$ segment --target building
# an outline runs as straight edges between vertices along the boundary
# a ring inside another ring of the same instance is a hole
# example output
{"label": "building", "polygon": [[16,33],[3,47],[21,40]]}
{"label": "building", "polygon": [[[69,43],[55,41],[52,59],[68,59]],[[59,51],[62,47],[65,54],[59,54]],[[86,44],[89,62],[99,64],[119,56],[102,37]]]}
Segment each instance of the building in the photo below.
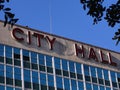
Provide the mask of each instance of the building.
{"label": "building", "polygon": [[90,45],[77,41],[72,40],[58,36],[35,30],[31,29],[30,28],[17,25],[14,25],[12,29],[8,24],[6,27],[3,27],[3,23],[4,22],[0,21],[0,90],[120,90],[120,53],[109,50],[94,46]]}

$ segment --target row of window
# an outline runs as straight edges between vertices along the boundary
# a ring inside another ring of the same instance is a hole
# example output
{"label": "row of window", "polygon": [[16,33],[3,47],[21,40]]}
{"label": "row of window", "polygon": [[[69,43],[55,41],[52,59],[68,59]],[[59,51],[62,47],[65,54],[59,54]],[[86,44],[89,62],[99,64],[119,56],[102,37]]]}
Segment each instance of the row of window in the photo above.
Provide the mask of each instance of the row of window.
{"label": "row of window", "polygon": [[[50,88],[54,88],[56,81],[57,88],[59,89],[63,89],[63,84],[66,89],[67,90],[71,90],[66,88],[70,87],[72,90],[76,90],[79,89],[79,82],[82,82],[82,85],[80,87],[90,87],[92,88],[88,90],[94,90],[94,87],[103,88],[101,87],[106,88],[106,89],[100,89],[101,90],[110,90],[112,89],[107,89],[108,88],[112,87],[117,90],[119,87],[120,89],[120,73],[104,69],[96,67],[86,65],[75,62],[68,60],[58,58],[47,55],[42,54],[21,49],[3,45],[0,44],[0,77],[1,81],[0,83],[4,83],[8,84],[10,83],[6,83],[10,81],[12,84],[10,85],[15,85],[21,82],[21,76],[25,77],[24,78],[24,86],[27,88],[38,87],[40,86],[39,84],[43,85],[43,87],[41,86],[41,88],[45,88],[45,87]],[[65,82],[65,79],[68,79],[69,84]],[[65,83],[67,84],[64,85],[64,82]],[[4,81],[7,80],[8,78],[8,81]],[[20,72],[23,71],[23,73]],[[18,86],[21,87],[21,85]]]}

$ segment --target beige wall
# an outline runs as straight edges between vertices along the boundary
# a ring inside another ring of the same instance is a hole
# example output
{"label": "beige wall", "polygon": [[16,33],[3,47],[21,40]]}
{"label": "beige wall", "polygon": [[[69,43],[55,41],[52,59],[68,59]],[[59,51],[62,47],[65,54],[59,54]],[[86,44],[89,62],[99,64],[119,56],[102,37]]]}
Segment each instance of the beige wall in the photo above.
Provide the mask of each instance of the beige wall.
{"label": "beige wall", "polygon": [[[120,53],[116,53],[116,52],[104,49],[94,46],[86,44],[76,41],[64,38],[59,36],[47,34],[48,33],[44,33],[40,31],[32,30],[32,29],[20,26],[17,25],[12,28],[11,29],[9,25],[8,25],[5,27],[3,27],[3,24],[4,23],[0,22],[0,43],[2,44],[6,44],[12,46],[29,50],[37,52],[54,56],[61,58],[62,58],[66,59],[71,60],[82,63],[99,67],[106,68],[112,70],[114,70],[120,72]],[[53,46],[54,46],[52,51],[51,49],[50,51],[50,45],[48,41],[47,42],[46,38],[41,39],[41,47],[38,47],[37,44],[37,38],[33,36],[30,37],[32,37],[31,44],[28,44],[27,41],[27,37],[28,31],[30,31],[32,35],[34,32],[44,35],[44,37],[48,36],[52,41],[53,38],[57,38],[56,39]],[[112,57],[113,62],[116,62],[117,64],[117,66],[113,66],[108,64],[105,64],[101,63],[100,50],[105,54],[104,58],[108,59],[107,55],[109,54],[107,53],[110,53]],[[24,34],[21,34],[17,33],[15,34],[19,37],[23,36],[25,40],[21,42],[17,41],[13,36],[12,38],[12,33],[11,33],[14,28],[19,28],[24,31]],[[76,52],[75,45],[76,43],[78,47],[79,47],[83,45],[85,53],[85,58],[83,58],[80,56],[76,56]],[[89,53],[89,49],[92,49],[90,48],[94,49],[95,53],[99,60],[98,62],[95,60],[88,59],[88,56],[90,52]]]}

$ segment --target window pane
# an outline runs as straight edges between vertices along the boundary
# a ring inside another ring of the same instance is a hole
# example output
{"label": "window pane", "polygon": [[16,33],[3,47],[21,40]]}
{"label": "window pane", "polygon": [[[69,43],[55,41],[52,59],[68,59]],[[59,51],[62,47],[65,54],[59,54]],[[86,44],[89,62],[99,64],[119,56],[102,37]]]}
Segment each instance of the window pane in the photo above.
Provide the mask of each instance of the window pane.
{"label": "window pane", "polygon": [[90,67],[91,72],[91,76],[94,77],[96,77],[96,71],[95,67],[90,66],[92,67]]}
{"label": "window pane", "polygon": [[72,90],[77,90],[77,87],[76,80],[71,80],[71,82]]}
{"label": "window pane", "polygon": [[45,62],[44,55],[43,54],[39,54],[39,64],[40,64],[45,66]]}
{"label": "window pane", "polygon": [[91,76],[89,74],[89,66],[88,65],[84,65],[84,71],[85,75]]}
{"label": "window pane", "polygon": [[67,60],[62,60],[62,68],[63,70],[67,70],[68,72],[68,69]]}
{"label": "window pane", "polygon": [[12,47],[8,46],[6,46],[5,53],[7,58],[12,58]]}
{"label": "window pane", "polygon": [[21,80],[21,68],[15,67],[14,68],[14,75],[15,79]]}
{"label": "window pane", "polygon": [[38,79],[39,81],[38,76],[38,72],[34,71],[32,71],[32,82],[34,83],[38,83]]}
{"label": "window pane", "polygon": [[90,83],[86,83],[86,90],[92,90],[91,84]]}
{"label": "window pane", "polygon": [[69,66],[70,72],[75,72],[74,62],[70,61],[69,62]]}
{"label": "window pane", "polygon": [[60,77],[56,76],[56,80],[57,88],[58,88],[62,89],[63,87],[62,81],[62,77]]}
{"label": "window pane", "polygon": [[52,57],[50,56],[46,56],[46,65],[50,67],[52,67]]}
{"label": "window pane", "polygon": [[30,70],[24,69],[24,80],[30,82],[31,81],[30,78]]}
{"label": "window pane", "polygon": [[40,82],[42,85],[46,85],[46,74],[42,73],[40,73]]}
{"label": "window pane", "polygon": [[79,81],[78,80],[78,84],[79,90],[84,90],[84,87],[83,82]]}
{"label": "window pane", "polygon": [[55,68],[57,69],[61,69],[60,66],[60,58],[56,58],[55,56],[54,60]]}
{"label": "window pane", "polygon": [[76,63],[76,70],[78,74],[82,74],[81,65],[82,64]]}
{"label": "window pane", "polygon": [[54,88],[54,80],[53,75],[49,75],[48,73],[48,86],[53,86]]}
{"label": "window pane", "polygon": [[70,82],[68,78],[64,78],[64,84],[65,90],[70,90]]}
{"label": "window pane", "polygon": [[102,72],[102,69],[101,68],[97,68],[97,72],[98,78],[103,78],[102,74],[103,76]]}
{"label": "window pane", "polygon": [[13,67],[10,66],[6,66],[6,77],[13,78]]}
{"label": "window pane", "polygon": [[31,62],[33,63],[37,63],[37,53],[33,52],[31,52]]}

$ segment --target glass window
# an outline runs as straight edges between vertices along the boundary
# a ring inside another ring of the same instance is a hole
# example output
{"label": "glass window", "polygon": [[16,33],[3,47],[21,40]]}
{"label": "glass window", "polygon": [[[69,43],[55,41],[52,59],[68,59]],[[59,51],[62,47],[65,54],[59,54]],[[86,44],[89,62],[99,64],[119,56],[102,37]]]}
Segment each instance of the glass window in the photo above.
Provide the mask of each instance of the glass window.
{"label": "glass window", "polygon": [[48,67],[52,67],[52,57],[50,56],[46,56],[46,64]]}
{"label": "glass window", "polygon": [[48,86],[50,86],[54,87],[54,80],[53,75],[48,74]]}
{"label": "glass window", "polygon": [[14,89],[17,90],[21,90],[23,89],[17,88]]}
{"label": "glass window", "polygon": [[6,87],[6,90],[14,90],[14,88],[12,87]]}
{"label": "glass window", "polygon": [[105,90],[104,86],[100,86],[100,90]]}
{"label": "glass window", "polygon": [[5,90],[5,86],[0,85],[0,90]]}
{"label": "glass window", "polygon": [[104,77],[105,80],[109,80],[108,70],[103,69]]}
{"label": "glass window", "polygon": [[93,84],[93,90],[98,90],[98,85]]}
{"label": "glass window", "polygon": [[31,52],[31,61],[32,63],[36,63],[37,65],[37,53],[33,52]]}
{"label": "glass window", "polygon": [[63,88],[62,77],[60,77],[56,76],[56,80],[57,88],[62,89]]}
{"label": "glass window", "polygon": [[96,77],[96,71],[95,67],[90,66],[91,75],[92,77]]}
{"label": "glass window", "polygon": [[30,76],[30,70],[24,69],[24,80],[30,82],[31,81]]}
{"label": "glass window", "polygon": [[111,88],[107,87],[106,86],[106,90],[111,90]]}
{"label": "glass window", "polygon": [[46,85],[46,74],[42,73],[40,73],[40,84],[45,85]]}
{"label": "glass window", "polygon": [[20,49],[16,48],[14,48],[14,58],[16,59],[20,59]]}
{"label": "glass window", "polygon": [[13,78],[13,67],[11,66],[6,66],[6,77]]}
{"label": "glass window", "polygon": [[61,66],[60,63],[60,58],[55,57],[54,60],[55,68],[57,69],[61,69],[60,66]]}
{"label": "glass window", "polygon": [[39,81],[38,76],[38,72],[34,71],[32,71],[32,82],[34,83],[38,83],[38,79]]}
{"label": "glass window", "polygon": [[62,69],[68,71],[68,69],[67,60],[62,60]]}
{"label": "glass window", "polygon": [[86,90],[92,90],[91,84],[90,83],[86,83]]}
{"label": "glass window", "polygon": [[78,74],[82,74],[82,70],[81,72],[82,68],[81,70],[81,64],[80,63],[76,63],[76,70]]}
{"label": "glass window", "polygon": [[76,80],[71,80],[71,82],[72,90],[77,90],[77,87]]}
{"label": "glass window", "polygon": [[68,78],[64,78],[64,86],[65,90],[70,90],[70,80]]}
{"label": "glass window", "polygon": [[25,61],[29,61],[30,60],[29,57],[29,51],[25,50],[23,50],[23,60]]}
{"label": "glass window", "polygon": [[15,79],[21,80],[21,68],[15,67],[14,68],[14,75]]}
{"label": "glass window", "polygon": [[0,44],[0,56],[3,57],[4,55],[4,46]]}
{"label": "glass window", "polygon": [[89,66],[88,65],[84,65],[84,71],[85,75],[90,76],[89,71]]}
{"label": "glass window", "polygon": [[39,56],[39,63],[40,65],[44,65],[45,67],[45,62],[44,55],[42,54],[37,55]]}
{"label": "glass window", "polygon": [[79,81],[78,82],[78,86],[79,90],[84,90],[84,87],[83,82]]}
{"label": "glass window", "polygon": [[6,46],[5,53],[7,58],[12,58],[12,47],[8,46]]}
{"label": "glass window", "polygon": [[0,64],[0,76],[4,76],[4,65],[2,64]]}
{"label": "glass window", "polygon": [[70,72],[75,72],[74,62],[70,61],[69,62],[69,66]]}
{"label": "glass window", "polygon": [[112,82],[117,82],[116,79],[115,72],[111,71],[110,70],[110,74],[111,76]]}
{"label": "glass window", "polygon": [[102,69],[101,68],[97,68],[97,72],[98,78],[103,78],[102,74],[103,76],[102,72]]}

